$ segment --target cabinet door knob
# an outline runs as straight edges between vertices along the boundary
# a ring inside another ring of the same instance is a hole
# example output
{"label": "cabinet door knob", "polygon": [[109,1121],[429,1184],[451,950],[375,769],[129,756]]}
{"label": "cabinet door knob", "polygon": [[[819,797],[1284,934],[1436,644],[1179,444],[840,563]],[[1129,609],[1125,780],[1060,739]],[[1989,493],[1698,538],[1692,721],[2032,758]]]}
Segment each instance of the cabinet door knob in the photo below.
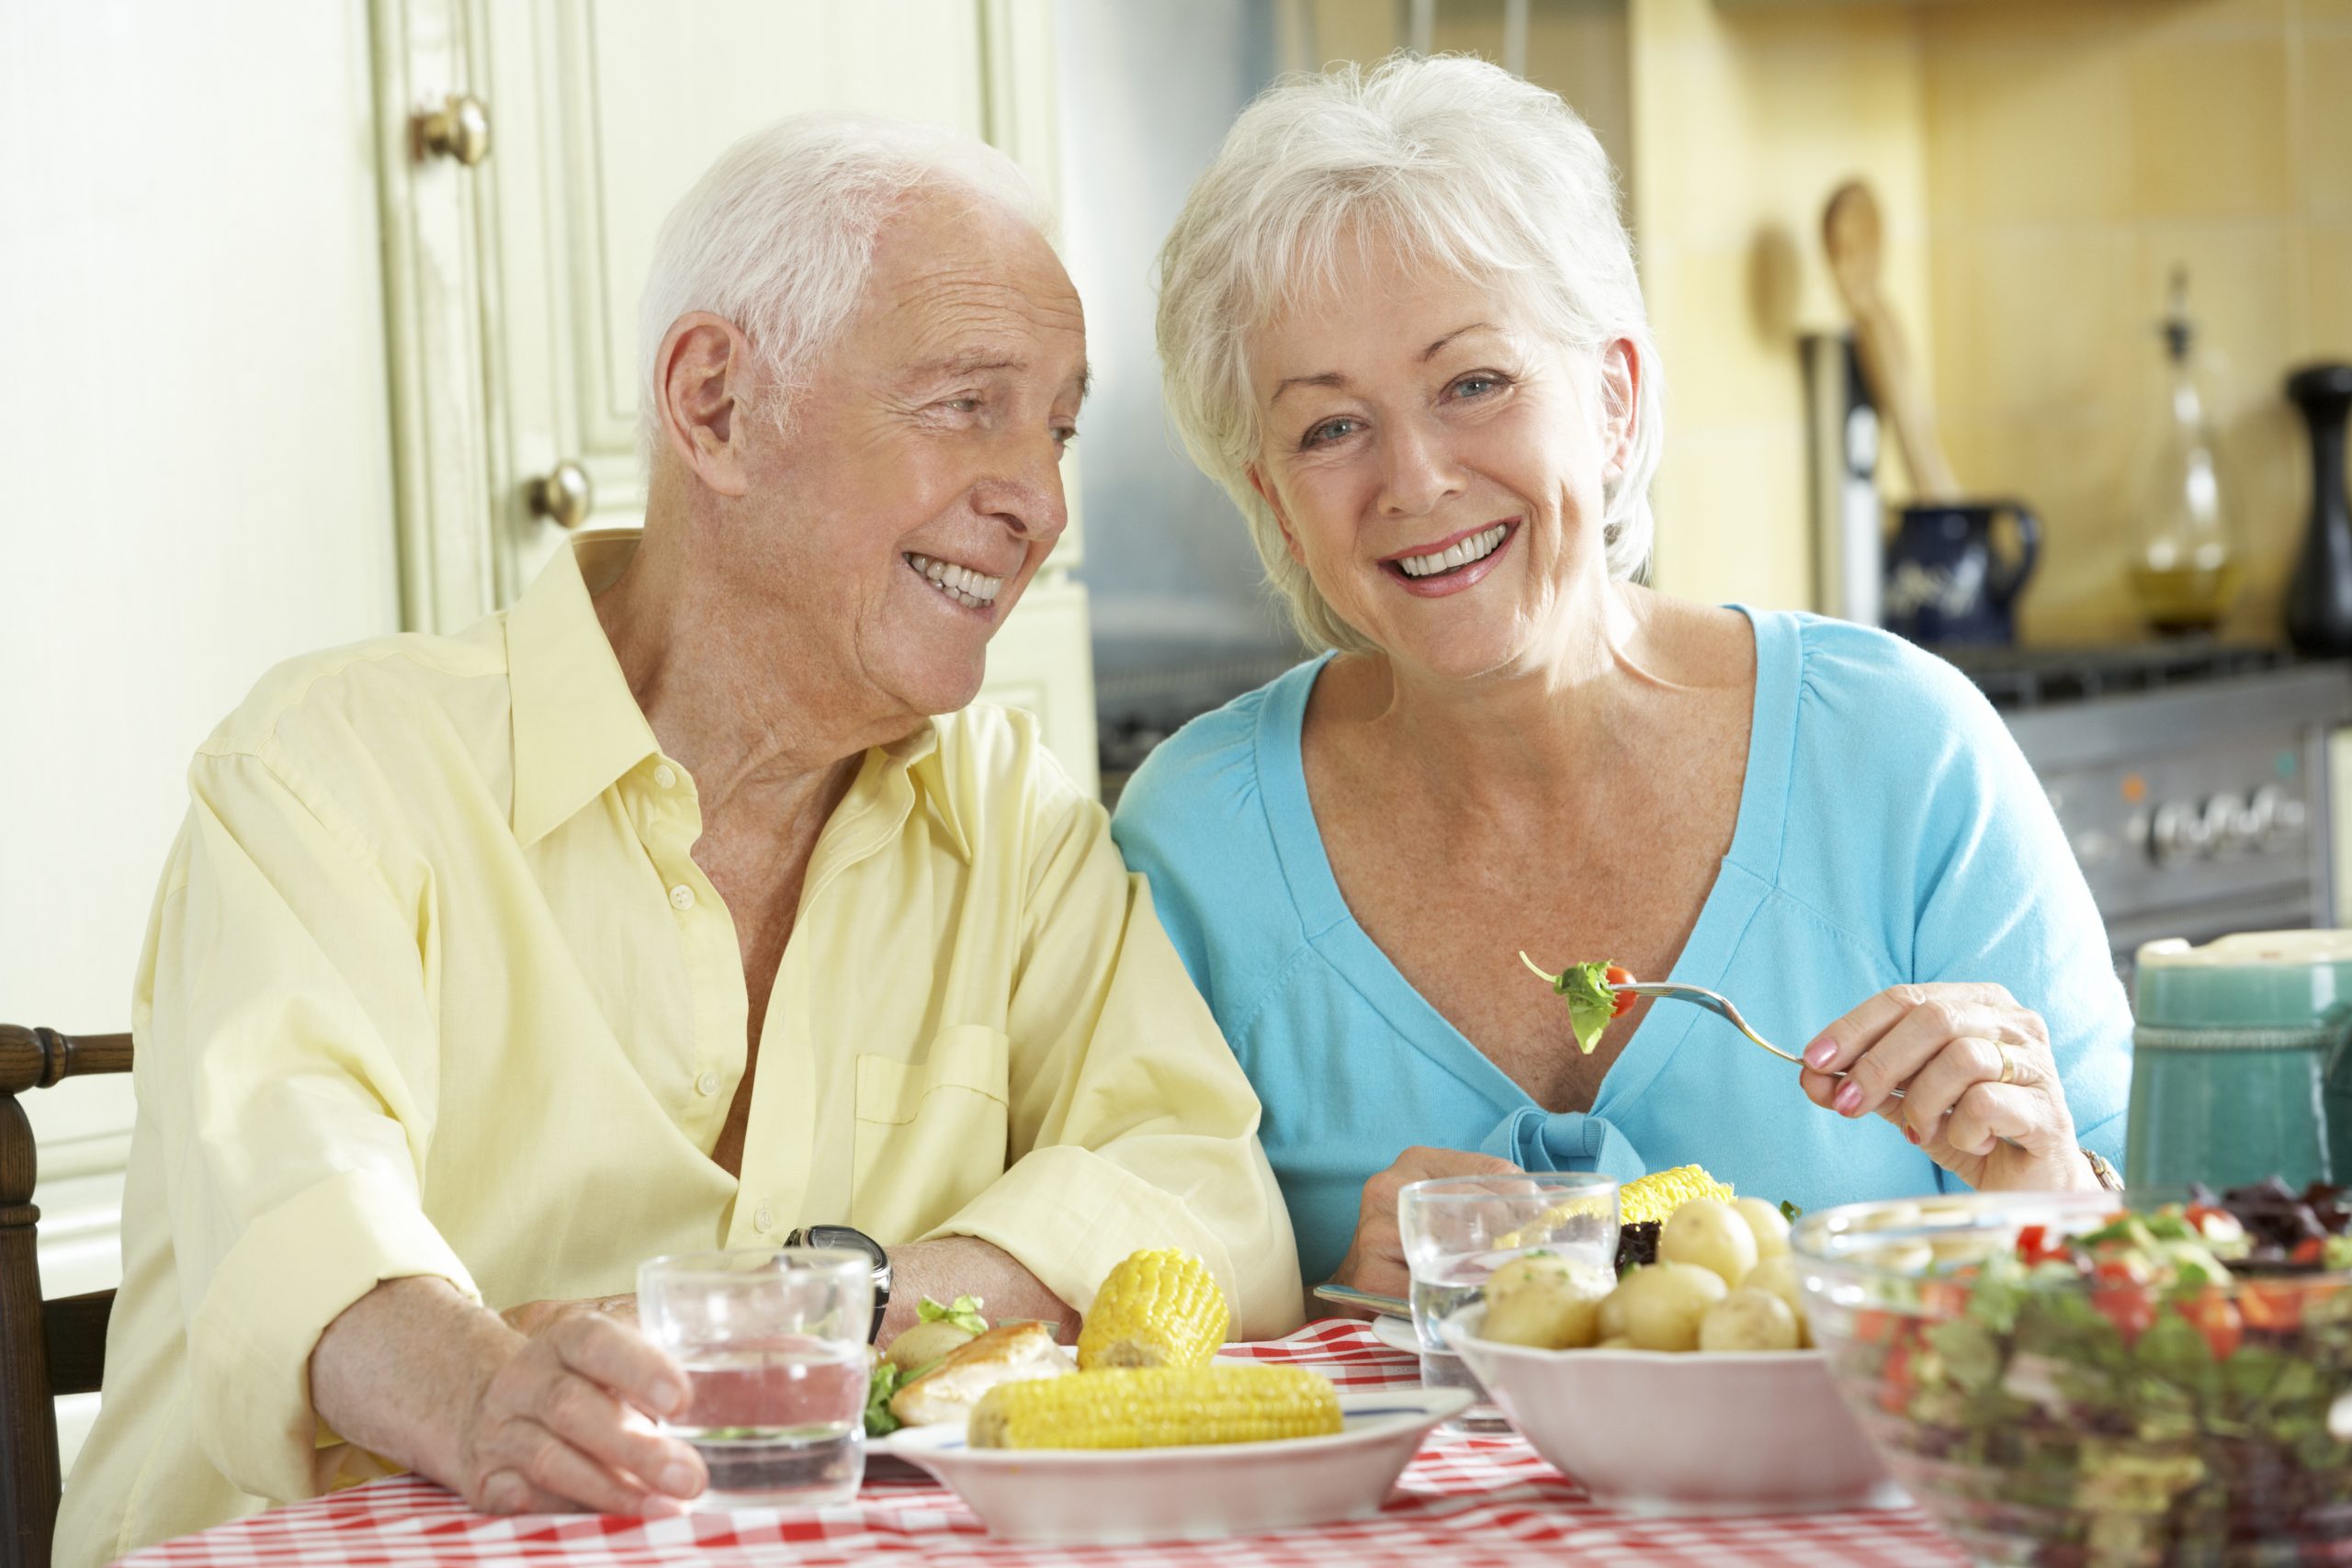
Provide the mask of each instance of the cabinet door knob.
{"label": "cabinet door knob", "polygon": [[593,485],[589,475],[578,462],[565,458],[548,474],[529,480],[526,487],[526,501],[531,512],[570,529],[575,529],[588,517],[593,506]]}
{"label": "cabinet door knob", "polygon": [[480,164],[491,152],[491,127],[487,110],[479,100],[468,95],[453,94],[436,109],[421,112],[413,118],[420,160],[426,155],[448,156],[468,168]]}

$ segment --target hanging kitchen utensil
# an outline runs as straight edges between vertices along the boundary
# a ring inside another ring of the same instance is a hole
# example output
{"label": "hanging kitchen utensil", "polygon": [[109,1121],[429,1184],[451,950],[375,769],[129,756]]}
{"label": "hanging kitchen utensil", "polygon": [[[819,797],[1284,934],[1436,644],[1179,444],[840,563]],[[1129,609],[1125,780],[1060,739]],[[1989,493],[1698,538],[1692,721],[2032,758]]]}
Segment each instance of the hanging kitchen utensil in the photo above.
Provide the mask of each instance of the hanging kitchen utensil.
{"label": "hanging kitchen utensil", "polygon": [[1855,321],[1858,350],[1865,375],[1878,405],[1885,411],[1920,502],[1957,500],[1962,491],[1939,443],[1931,407],[1881,288],[1883,226],[1878,204],[1867,185],[1858,180],[1842,185],[1830,197],[1823,216],[1823,236],[1832,276]]}

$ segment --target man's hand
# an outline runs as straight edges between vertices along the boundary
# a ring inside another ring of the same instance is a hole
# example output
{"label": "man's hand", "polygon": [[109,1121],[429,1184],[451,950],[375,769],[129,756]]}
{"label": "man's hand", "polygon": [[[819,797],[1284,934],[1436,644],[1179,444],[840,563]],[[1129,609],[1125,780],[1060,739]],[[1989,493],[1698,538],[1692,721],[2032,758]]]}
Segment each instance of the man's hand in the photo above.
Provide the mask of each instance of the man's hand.
{"label": "man's hand", "polygon": [[634,1293],[577,1300],[542,1300],[525,1303],[503,1310],[499,1315],[510,1326],[526,1336],[536,1337],[548,1331],[565,1316],[582,1314],[604,1315],[633,1328],[637,1326],[637,1302]]}
{"label": "man's hand", "polygon": [[947,1236],[888,1248],[893,1275],[891,1298],[877,1342],[883,1347],[918,1322],[917,1306],[925,1295],[945,1303],[962,1293],[982,1297],[989,1320],[1030,1319],[1046,1322],[1055,1328],[1057,1339],[1066,1344],[1074,1337],[1080,1318],[1013,1258],[990,1243],[965,1236]]}
{"label": "man's hand", "polygon": [[349,1442],[447,1485],[476,1507],[492,1513],[594,1510],[635,1515],[675,1512],[707,1483],[702,1462],[691,1446],[654,1433],[646,1418],[681,1415],[691,1399],[690,1384],[673,1359],[612,1314],[585,1310],[585,1303],[536,1303],[518,1312],[541,1323],[528,1337],[436,1278],[387,1280],[345,1311],[322,1334],[310,1359],[312,1403],[319,1418]]}
{"label": "man's hand", "polygon": [[[1400,1233],[1397,1195],[1404,1186],[1426,1179],[1516,1174],[1519,1168],[1506,1160],[1470,1152],[1418,1146],[1406,1149],[1388,1168],[1372,1177],[1363,1187],[1359,1221],[1349,1250],[1331,1280],[1371,1293],[1408,1298],[1410,1281]],[[1368,1309],[1334,1307],[1333,1312],[1366,1317],[1374,1315]]]}

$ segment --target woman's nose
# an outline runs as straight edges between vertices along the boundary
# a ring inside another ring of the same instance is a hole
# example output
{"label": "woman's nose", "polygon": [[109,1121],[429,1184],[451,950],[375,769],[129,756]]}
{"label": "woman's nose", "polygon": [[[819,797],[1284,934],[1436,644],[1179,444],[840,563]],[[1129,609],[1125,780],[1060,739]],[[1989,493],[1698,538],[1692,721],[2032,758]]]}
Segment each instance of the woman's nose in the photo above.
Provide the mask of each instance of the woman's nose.
{"label": "woman's nose", "polygon": [[1384,513],[1407,517],[1425,513],[1463,491],[1459,469],[1452,460],[1442,434],[1417,421],[1407,419],[1391,422],[1383,445],[1385,468],[1379,503]]}

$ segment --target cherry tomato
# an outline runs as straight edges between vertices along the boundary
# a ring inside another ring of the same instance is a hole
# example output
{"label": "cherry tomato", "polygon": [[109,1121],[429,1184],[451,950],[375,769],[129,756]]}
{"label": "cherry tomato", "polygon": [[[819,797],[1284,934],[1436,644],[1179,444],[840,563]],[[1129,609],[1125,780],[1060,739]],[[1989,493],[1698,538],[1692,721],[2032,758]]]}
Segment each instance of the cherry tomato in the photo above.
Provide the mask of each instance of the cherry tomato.
{"label": "cherry tomato", "polygon": [[2017,1249],[2020,1259],[2030,1267],[2051,1258],[2065,1257],[2067,1250],[2064,1243],[2052,1244],[2046,1225],[2036,1224],[2023,1227],[2018,1235]]}
{"label": "cherry tomato", "polygon": [[2323,1261],[2324,1243],[2320,1237],[2309,1237],[2299,1243],[2290,1255],[2290,1260],[2296,1265],[2314,1265]]}
{"label": "cherry tomato", "polygon": [[[1636,983],[1629,970],[1613,964],[1604,967],[1604,982],[1610,986],[1631,985]],[[1637,998],[1630,994],[1621,993],[1614,997],[1611,1018],[1623,1018],[1634,1006]]]}
{"label": "cherry tomato", "polygon": [[2155,1297],[2129,1259],[2109,1259],[2097,1265],[2090,1298],[2092,1305],[2114,1325],[2127,1345],[2132,1344],[2154,1321]]}
{"label": "cherry tomato", "polygon": [[2243,1339],[2244,1322],[2238,1307],[2220,1290],[2209,1287],[2205,1292],[2179,1304],[2183,1315],[2202,1333],[2216,1360],[2227,1359],[2239,1347]]}
{"label": "cherry tomato", "polygon": [[1909,1404],[1914,1383],[1911,1366],[1912,1349],[1910,1341],[1899,1342],[1892,1348],[1883,1367],[1883,1381],[1876,1396],[1879,1406],[1891,1414],[1902,1415]]}
{"label": "cherry tomato", "polygon": [[2240,1287],[2239,1304],[2244,1325],[2253,1329],[2276,1332],[2291,1332],[2301,1327],[2304,1292],[2293,1281],[2252,1281],[2244,1282]]}

